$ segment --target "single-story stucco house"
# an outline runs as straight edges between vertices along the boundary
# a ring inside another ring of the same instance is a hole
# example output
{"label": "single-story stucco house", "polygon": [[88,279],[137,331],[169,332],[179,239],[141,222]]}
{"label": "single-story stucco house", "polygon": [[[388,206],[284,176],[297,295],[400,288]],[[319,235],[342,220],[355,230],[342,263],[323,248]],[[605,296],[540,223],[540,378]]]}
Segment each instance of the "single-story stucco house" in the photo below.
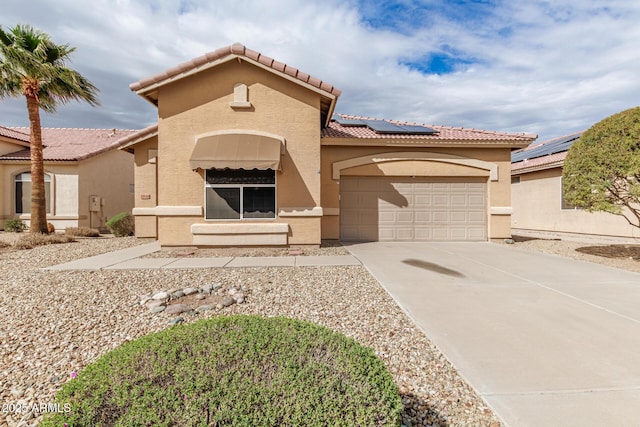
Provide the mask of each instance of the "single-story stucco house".
{"label": "single-story stucco house", "polygon": [[[120,139],[135,132],[131,130],[102,129],[42,128],[47,220],[59,230],[69,227],[85,226],[103,229],[106,219],[118,213],[133,210],[133,167],[131,154],[118,149]],[[4,228],[4,220],[18,218],[29,224],[30,218],[31,189],[29,128],[0,126],[0,227]]]}
{"label": "single-story stucco house", "polygon": [[162,245],[224,246],[229,245],[319,245],[324,238],[346,241],[481,241],[511,236],[510,155],[513,149],[525,147],[535,139],[535,135],[417,124],[334,113],[341,90],[326,82],[236,43],[130,85],[132,90],[158,108],[158,123],[124,139],[122,149],[135,152],[135,218],[137,236],[157,238]]}
{"label": "single-story stucco house", "polygon": [[621,216],[600,212],[589,212],[570,205],[563,198],[562,175],[564,161],[572,144],[579,139],[583,131],[531,145],[513,152],[511,169],[512,181],[512,205],[514,210],[512,217],[512,230],[514,234],[537,237],[547,237],[607,239],[609,238],[640,239],[640,229],[632,226]]}

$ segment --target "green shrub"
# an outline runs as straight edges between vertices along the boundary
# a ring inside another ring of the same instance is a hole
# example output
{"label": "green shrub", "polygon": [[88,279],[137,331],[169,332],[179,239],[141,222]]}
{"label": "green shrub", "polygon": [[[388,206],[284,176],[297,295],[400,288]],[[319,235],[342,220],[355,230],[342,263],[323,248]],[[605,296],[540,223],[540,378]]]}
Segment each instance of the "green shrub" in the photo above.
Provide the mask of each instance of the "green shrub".
{"label": "green shrub", "polygon": [[99,230],[87,227],[67,227],[65,230],[65,234],[69,236],[78,237],[99,237],[100,235]]}
{"label": "green shrub", "polygon": [[399,425],[402,403],[392,377],[371,349],[361,346],[354,340],[315,324],[286,318],[263,318],[256,316],[221,316],[171,328],[127,343],[101,357],[63,386],[55,399],[61,406],[68,404],[69,412],[47,414],[40,426],[125,426],[215,426],[227,425],[250,426],[316,426],[364,426]]}
{"label": "green shrub", "polygon": [[5,221],[4,230],[8,232],[22,232],[26,229],[26,225],[23,220],[18,219],[9,219]]}
{"label": "green shrub", "polygon": [[31,249],[38,246],[53,244],[69,243],[75,241],[74,239],[68,236],[63,235],[53,234],[48,235],[40,233],[30,233],[20,237],[13,245],[17,249]]}
{"label": "green shrub", "polygon": [[134,235],[134,219],[130,214],[126,212],[122,212],[110,218],[106,223],[106,227],[117,237],[131,236]]}

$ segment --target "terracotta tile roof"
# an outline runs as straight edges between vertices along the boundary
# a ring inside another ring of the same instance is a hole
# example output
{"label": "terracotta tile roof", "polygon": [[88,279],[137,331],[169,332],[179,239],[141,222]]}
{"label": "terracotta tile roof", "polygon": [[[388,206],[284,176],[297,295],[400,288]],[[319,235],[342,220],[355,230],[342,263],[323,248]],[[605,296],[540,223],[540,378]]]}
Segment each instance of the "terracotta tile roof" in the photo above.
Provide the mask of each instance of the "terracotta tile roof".
{"label": "terracotta tile roof", "polygon": [[[439,126],[428,124],[417,123],[385,119],[387,121],[400,126],[409,125],[427,126],[437,131],[437,133],[430,135],[424,135],[377,133],[373,130],[365,126],[343,126],[335,121],[331,121],[328,127],[322,129],[322,138],[346,138],[369,139],[398,139],[417,140],[437,142],[470,141],[499,141],[510,142],[529,143],[537,138],[536,134],[498,132],[468,128]],[[352,120],[383,120],[369,117],[340,114],[343,119]]]}
{"label": "terracotta tile roof", "polygon": [[[43,128],[43,155],[45,161],[74,161],[83,160],[113,149],[119,148],[122,144],[122,138],[137,132],[133,130],[107,129],[50,128]],[[28,160],[30,156],[29,148],[0,156],[0,160]],[[11,127],[12,131],[23,133],[29,132],[29,128]]]}
{"label": "terracotta tile roof", "polygon": [[130,134],[122,138],[118,141],[120,149],[124,149],[128,147],[132,146],[150,137],[154,136],[158,134],[158,127],[157,123],[147,127]]}
{"label": "terracotta tile roof", "polygon": [[29,143],[30,139],[29,130],[25,133],[8,127],[0,126],[0,135],[5,137],[23,142]]}
{"label": "terracotta tile roof", "polygon": [[246,47],[240,43],[233,44],[216,50],[178,65],[158,74],[143,79],[130,85],[130,89],[137,92],[153,86],[157,86],[176,79],[213,66],[225,59],[232,59],[236,57],[243,57],[273,69],[274,71],[282,73],[338,97],[342,93],[339,89],[330,84],[301,71],[295,68]]}

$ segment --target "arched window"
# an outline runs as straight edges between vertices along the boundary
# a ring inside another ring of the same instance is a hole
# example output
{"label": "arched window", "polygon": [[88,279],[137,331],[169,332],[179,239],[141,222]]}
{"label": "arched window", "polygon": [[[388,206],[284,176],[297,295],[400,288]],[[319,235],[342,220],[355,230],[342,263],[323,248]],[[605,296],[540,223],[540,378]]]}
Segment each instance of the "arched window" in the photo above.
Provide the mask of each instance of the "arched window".
{"label": "arched window", "polygon": [[[24,173],[17,174],[14,179],[15,185],[15,210],[16,214],[29,214],[31,207],[31,191],[32,185],[30,172],[22,172]],[[51,213],[51,176],[47,174],[44,175],[45,183],[46,213]]]}

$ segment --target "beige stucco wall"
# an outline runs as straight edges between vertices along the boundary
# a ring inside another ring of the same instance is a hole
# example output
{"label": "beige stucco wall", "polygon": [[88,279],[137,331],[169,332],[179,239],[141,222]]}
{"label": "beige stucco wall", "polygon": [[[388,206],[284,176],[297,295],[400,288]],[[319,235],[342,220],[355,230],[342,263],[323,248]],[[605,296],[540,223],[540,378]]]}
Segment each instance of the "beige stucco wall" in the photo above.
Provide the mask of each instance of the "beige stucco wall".
{"label": "beige stucco wall", "polygon": [[[248,63],[233,61],[159,88],[158,123],[157,206],[204,207],[204,181],[202,171],[192,171],[188,162],[198,135],[220,130],[239,129],[260,131],[285,137],[287,150],[281,159],[281,170],[276,173],[277,197],[276,208],[297,207],[313,208],[320,204],[320,95],[314,92]],[[195,223],[211,223],[202,214],[186,216],[158,216],[158,238],[162,245],[188,245],[193,243],[190,226]],[[294,220],[283,218],[265,221],[287,223],[291,227],[287,244],[320,244],[319,217],[301,217]],[[250,108],[234,109],[229,105],[233,100],[234,85],[240,83],[247,84]],[[252,221],[241,221],[248,225]]]}
{"label": "beige stucco wall", "polygon": [[[333,166],[336,162],[377,154],[394,152],[447,154],[470,159],[480,160],[497,166],[498,181],[490,180],[490,171],[486,169],[432,160],[406,160],[367,164],[341,170],[341,175],[374,176],[411,176],[436,177],[486,177],[488,184],[488,235],[490,239],[498,239],[510,236],[510,216],[506,214],[491,214],[491,207],[506,208],[510,207],[510,148],[465,148],[413,147],[384,146],[384,141],[375,141],[379,146],[344,146],[326,145],[334,141],[328,141],[322,148],[322,204],[325,214],[322,219],[322,239],[339,239],[339,180],[332,178]],[[343,142],[349,145],[349,140]]]}
{"label": "beige stucco wall", "polygon": [[[78,165],[74,163],[45,163],[45,172],[51,176],[52,180],[51,192],[53,213],[47,214],[47,221],[52,223],[58,231],[68,227],[77,226],[79,218],[78,209]],[[12,218],[21,218],[29,225],[30,214],[16,215],[15,208],[14,179],[16,175],[25,172],[30,172],[30,166],[28,162],[5,163],[0,165],[0,216],[1,226],[4,227],[4,220]]]}
{"label": "beige stucco wall", "polygon": [[562,179],[562,167],[545,170],[520,175],[520,182],[512,185],[512,196],[514,212],[512,218],[512,225],[515,234],[520,230],[562,233],[571,233],[588,235],[609,236],[632,238],[640,238],[640,229],[630,226],[625,219],[619,216],[601,212],[592,213],[577,209],[562,209]]}
{"label": "beige stucco wall", "polygon": [[[135,171],[135,208],[153,208],[157,206],[157,164],[158,158],[157,153],[158,139],[156,135],[147,140],[138,144],[134,147]],[[157,216],[153,215],[135,215],[136,237],[153,238],[157,238]]]}
{"label": "beige stucco wall", "polygon": [[[79,226],[103,227],[107,219],[121,212],[131,212],[134,204],[134,195],[131,189],[134,183],[134,168],[133,157],[130,153],[119,150],[112,150],[80,162],[78,169],[79,180],[78,195]],[[90,213],[89,206],[89,196],[97,196],[101,198],[101,206],[100,211]]]}
{"label": "beige stucco wall", "polygon": [[0,139],[0,155],[6,155],[4,154],[14,153],[25,149],[25,146],[9,142],[10,141],[4,140],[1,136]]}

